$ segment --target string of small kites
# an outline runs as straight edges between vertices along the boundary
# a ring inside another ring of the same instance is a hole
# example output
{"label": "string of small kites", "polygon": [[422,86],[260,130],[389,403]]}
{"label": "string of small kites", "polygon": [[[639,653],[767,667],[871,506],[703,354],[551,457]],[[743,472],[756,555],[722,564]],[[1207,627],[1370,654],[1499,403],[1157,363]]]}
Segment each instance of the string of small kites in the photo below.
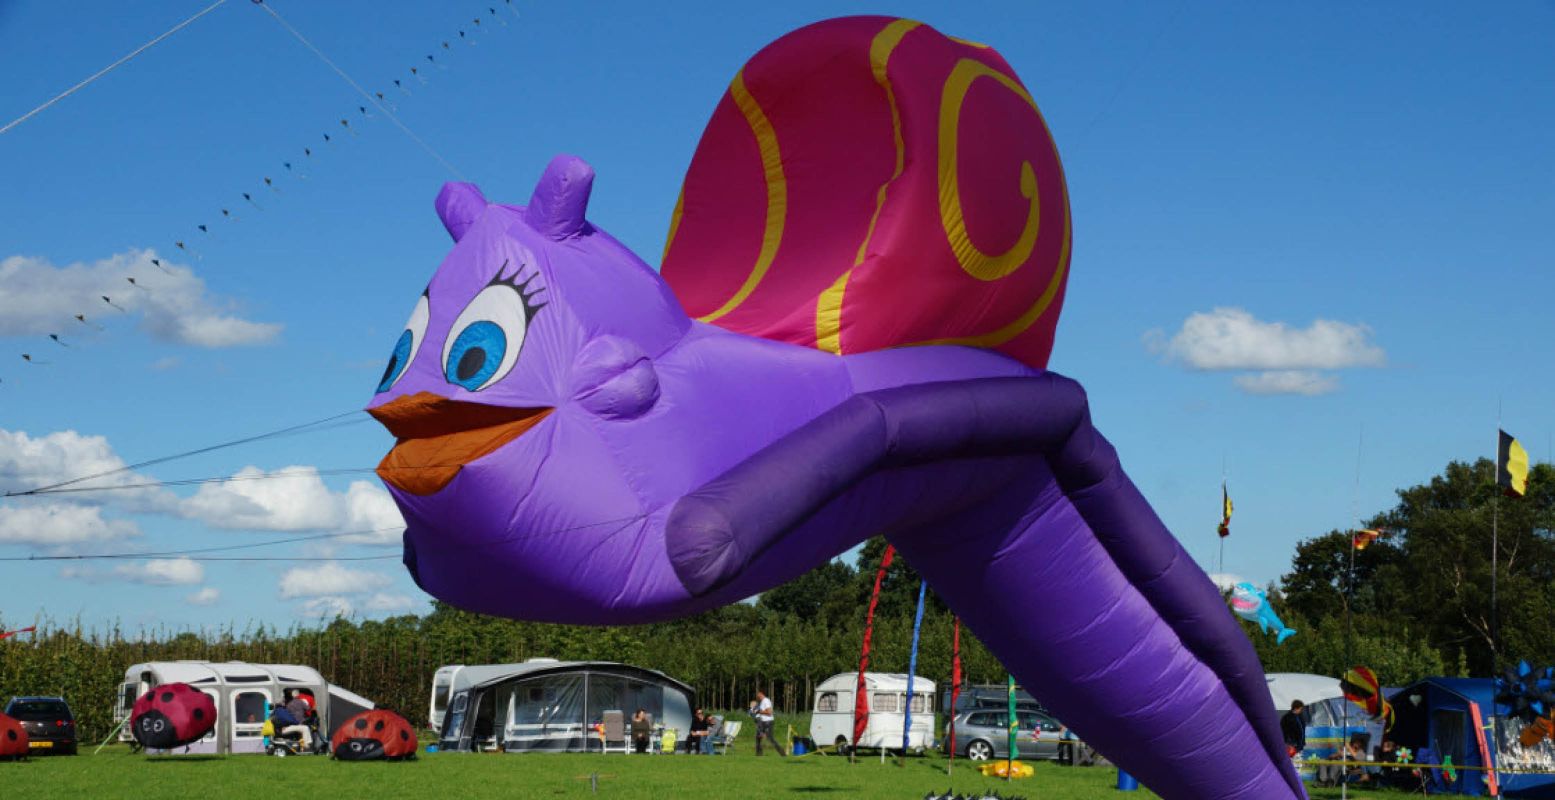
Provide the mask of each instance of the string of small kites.
{"label": "string of small kites", "polygon": [[[377,104],[388,113],[398,110],[393,98],[401,99],[414,96],[408,85],[429,86],[429,70],[447,70],[447,62],[456,42],[477,47],[477,41],[471,32],[487,33],[494,27],[509,27],[501,7],[519,19],[519,13],[510,0],[501,0],[501,5],[486,5],[486,14],[472,17],[469,28],[458,28],[456,37],[441,40],[438,48],[424,56],[424,62],[410,67],[398,77],[390,79],[389,86],[371,93]],[[281,195],[280,180],[306,181],[315,158],[314,145],[300,147],[301,157],[280,161],[281,172],[261,176],[265,191],[276,196]],[[324,148],[345,140],[342,136],[359,137],[360,122],[376,118],[367,105],[357,104],[354,114],[348,113],[338,119],[338,125],[321,133]],[[200,223],[193,226],[200,236],[183,236],[172,241],[178,252],[197,261],[203,261],[203,254],[191,244],[197,240],[211,238],[210,224]],[[87,308],[73,315],[74,323],[99,332],[107,330]],[[118,289],[106,288],[100,298],[107,308],[128,315],[128,310],[113,298]],[[46,366],[52,364],[51,358],[30,352],[21,352],[21,359],[30,366]],[[244,204],[258,212],[265,210],[255,197],[258,190],[256,186],[253,190],[238,193]],[[125,276],[130,290],[151,294],[155,291],[135,276]],[[47,333],[47,338],[61,349],[73,347],[64,332]],[[227,224],[240,221],[232,205],[219,207],[220,218]],[[156,269],[169,275],[178,274],[154,257],[149,260]],[[297,38],[302,37],[277,17]],[[342,74],[355,88],[355,82]],[[351,124],[354,117],[359,125]]]}

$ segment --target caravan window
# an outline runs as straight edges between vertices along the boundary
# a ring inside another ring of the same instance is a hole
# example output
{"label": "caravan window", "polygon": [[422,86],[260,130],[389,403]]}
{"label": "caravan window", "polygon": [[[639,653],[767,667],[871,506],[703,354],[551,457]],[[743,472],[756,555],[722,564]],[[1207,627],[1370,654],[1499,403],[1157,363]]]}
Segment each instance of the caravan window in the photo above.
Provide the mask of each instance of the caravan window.
{"label": "caravan window", "polygon": [[1325,701],[1320,701],[1308,705],[1305,710],[1306,724],[1313,727],[1330,727],[1336,725],[1329,703]]}
{"label": "caravan window", "polygon": [[445,719],[443,728],[445,740],[457,741],[461,737],[465,714],[469,699],[469,693],[467,689],[454,696],[449,712]]}
{"label": "caravan window", "polygon": [[871,710],[878,712],[884,712],[893,713],[899,711],[898,699],[898,695],[891,693],[874,693],[871,698]]}
{"label": "caravan window", "polygon": [[816,704],[816,712],[836,712],[838,709],[838,694],[835,692],[824,692],[819,697]]}
{"label": "caravan window", "polygon": [[[625,684],[604,682],[596,675],[586,688],[584,675],[575,671],[543,675],[518,682],[509,691],[503,722],[504,748],[510,752],[526,750],[562,750],[584,746],[585,732],[585,704],[590,705],[587,713],[597,719],[598,712],[593,704],[628,703]],[[604,707],[623,708],[625,705],[606,705]]]}
{"label": "caravan window", "polygon": [[914,694],[912,697],[910,707],[911,712],[915,714],[920,714],[924,712],[928,702],[924,694]]}
{"label": "caravan window", "polygon": [[265,720],[268,695],[261,692],[245,691],[235,695],[233,699],[235,722],[239,724],[262,724]]}
{"label": "caravan window", "polygon": [[433,700],[433,708],[435,712],[442,712],[446,710],[448,704],[450,684],[445,682],[440,682],[434,687]]}

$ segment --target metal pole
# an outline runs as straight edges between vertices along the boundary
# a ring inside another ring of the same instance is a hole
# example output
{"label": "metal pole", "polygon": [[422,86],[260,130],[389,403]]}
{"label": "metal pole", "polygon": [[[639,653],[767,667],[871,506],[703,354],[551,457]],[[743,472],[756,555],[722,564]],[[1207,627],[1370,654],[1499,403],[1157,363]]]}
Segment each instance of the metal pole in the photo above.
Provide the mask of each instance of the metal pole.
{"label": "metal pole", "polygon": [[[1494,681],[1499,675],[1499,634],[1498,611],[1498,513],[1500,489],[1498,483],[1499,458],[1501,430],[1501,403],[1498,397],[1498,410],[1496,432],[1496,448],[1492,468],[1492,550],[1491,607],[1489,624],[1492,659],[1491,679],[1494,688]],[[1494,701],[1489,709],[1491,738],[1494,746],[1499,747]]]}
{"label": "metal pole", "polygon": [[[1345,603],[1345,671],[1349,670],[1353,661],[1353,603],[1355,583],[1355,563],[1356,557],[1355,534],[1353,530],[1349,535],[1349,559],[1348,582]],[[1340,768],[1341,800],[1347,800],[1347,785],[1344,762],[1348,759],[1349,715],[1350,702],[1347,698],[1342,705],[1342,729],[1344,733],[1340,742]],[[1357,461],[1355,483],[1352,493],[1352,519],[1359,525],[1359,495],[1364,445],[1364,423],[1358,436]]]}

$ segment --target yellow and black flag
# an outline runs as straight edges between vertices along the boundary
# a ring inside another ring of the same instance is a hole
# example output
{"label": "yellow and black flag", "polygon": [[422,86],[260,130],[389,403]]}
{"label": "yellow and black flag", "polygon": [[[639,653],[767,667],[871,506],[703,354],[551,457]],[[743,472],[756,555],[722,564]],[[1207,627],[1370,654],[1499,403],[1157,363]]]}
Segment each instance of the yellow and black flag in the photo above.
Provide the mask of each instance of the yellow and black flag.
{"label": "yellow and black flag", "polygon": [[1497,457],[1497,484],[1507,496],[1517,498],[1523,497],[1526,491],[1529,466],[1529,455],[1520,442],[1504,431],[1499,431],[1499,441]]}
{"label": "yellow and black flag", "polygon": [[1225,483],[1223,481],[1223,517],[1222,521],[1218,527],[1218,533],[1221,538],[1228,537],[1230,533],[1229,524],[1231,520],[1233,505],[1229,497],[1228,491]]}

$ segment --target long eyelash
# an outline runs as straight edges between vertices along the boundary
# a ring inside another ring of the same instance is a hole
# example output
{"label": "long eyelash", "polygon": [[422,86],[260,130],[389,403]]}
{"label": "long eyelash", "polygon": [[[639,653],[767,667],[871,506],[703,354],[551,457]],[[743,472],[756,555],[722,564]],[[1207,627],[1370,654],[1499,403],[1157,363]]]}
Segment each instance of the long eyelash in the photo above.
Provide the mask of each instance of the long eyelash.
{"label": "long eyelash", "polygon": [[533,298],[538,294],[547,290],[543,284],[534,284],[540,276],[540,271],[535,267],[524,278],[524,269],[526,265],[521,264],[510,276],[502,277],[511,260],[505,259],[488,285],[505,285],[515,290],[523,300],[527,319],[532,319],[535,313],[547,303],[543,300],[536,302]]}

